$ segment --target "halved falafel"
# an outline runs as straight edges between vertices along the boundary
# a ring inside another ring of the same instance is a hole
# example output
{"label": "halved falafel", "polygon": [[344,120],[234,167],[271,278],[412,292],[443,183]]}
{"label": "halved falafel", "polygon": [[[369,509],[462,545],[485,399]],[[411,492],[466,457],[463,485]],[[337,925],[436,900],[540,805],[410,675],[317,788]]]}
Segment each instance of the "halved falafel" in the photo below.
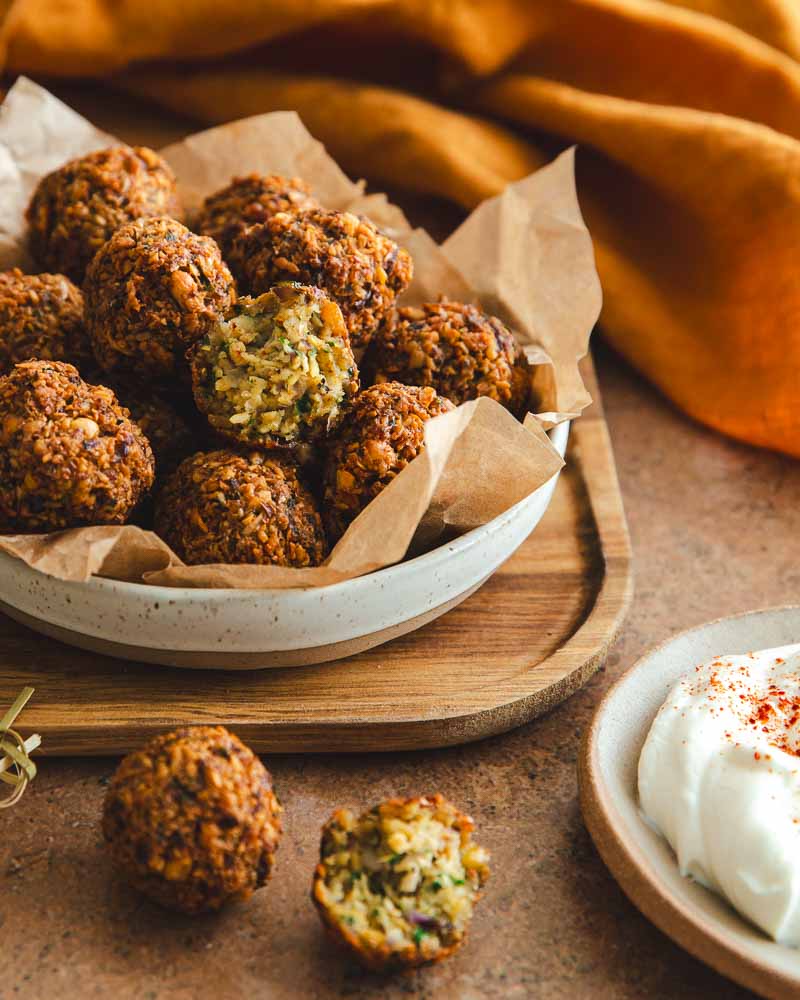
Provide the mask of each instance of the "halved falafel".
{"label": "halved falafel", "polygon": [[76,365],[84,376],[88,376],[97,369],[90,341],[84,327],[83,311],[84,303],[81,291],[64,274],[25,274],[17,268],[0,273],[0,374],[5,374],[17,363],[32,359],[66,361]]}
{"label": "halved falafel", "polygon": [[120,146],[96,151],[70,161],[41,179],[34,192],[26,212],[29,229],[29,243],[32,254],[43,269],[65,274],[78,284],[82,282],[87,267],[97,251],[119,227],[135,219],[164,215],[179,217],[181,212],[174,176],[166,161],[150,148]]}
{"label": "halved falafel", "polygon": [[34,360],[16,365],[9,374],[0,378],[0,532],[43,532],[88,525],[123,524],[154,481],[154,458],[146,437],[110,389],[85,383],[74,366],[61,362]]}
{"label": "halved falafel", "polygon": [[430,387],[413,387],[394,382],[387,382],[363,390],[355,397],[352,408],[328,452],[324,469],[324,512],[331,542],[338,540],[350,523],[424,447],[424,426],[429,419],[453,409],[453,404]]}
{"label": "halved falafel", "polygon": [[262,224],[251,226],[234,241],[233,253],[241,267],[243,289],[254,295],[260,294],[279,282],[290,281],[321,287],[340,306],[349,332],[352,348],[365,348],[381,323],[386,319],[398,296],[410,283],[414,266],[409,254],[367,220],[350,213],[314,209],[300,213],[278,213]]}
{"label": "halved falafel", "polygon": [[186,727],[151,739],[141,750],[124,757],[111,780],[104,803],[102,826],[114,863],[136,888],[163,906],[189,914],[216,910],[231,899],[244,899],[266,884],[272,870],[281,832],[281,807],[273,790],[271,776],[258,757],[233,734],[221,726]]}
{"label": "halved falafel", "polygon": [[429,386],[456,404],[480,397],[491,397],[516,414],[520,414],[526,404],[529,382],[525,374],[526,363],[511,332],[501,320],[484,312],[474,305],[442,299],[438,302],[402,308],[377,332],[363,361],[364,378],[367,383],[401,382],[408,385]]}
{"label": "halved falafel", "polygon": [[226,450],[195,454],[184,461],[167,481],[156,500],[155,530],[187,564],[242,563],[302,567],[319,565],[328,553],[323,525],[313,496],[300,478],[298,467],[293,461],[277,454],[270,456],[260,452],[244,454]]}
{"label": "halved falafel", "polygon": [[358,387],[358,374],[340,308],[318,288],[283,283],[255,299],[241,298],[222,320],[212,325],[189,353],[195,401],[215,431],[238,442],[271,448],[290,448],[300,442],[318,440],[336,428]]}
{"label": "halved falafel", "polygon": [[159,217],[134,221],[117,230],[91,262],[84,285],[86,324],[99,365],[111,375],[165,378],[176,375],[189,379],[185,350],[209,328],[235,300],[235,283],[213,239],[196,235],[174,219]]}
{"label": "halved falafel", "polygon": [[473,821],[438,794],[429,798],[389,799],[357,818],[348,810],[337,810],[323,828],[319,862],[313,878],[312,899],[329,934],[369,968],[380,970],[414,967],[447,957],[463,943],[480,890],[489,876],[488,852],[472,841]]}
{"label": "halved falafel", "polygon": [[236,177],[225,187],[206,198],[193,226],[196,232],[212,237],[219,245],[223,256],[237,280],[241,280],[242,272],[241,261],[232,252],[235,239],[251,225],[264,222],[279,212],[297,213],[317,206],[308,184],[298,178],[288,178],[278,175],[261,175],[253,173],[246,176]]}

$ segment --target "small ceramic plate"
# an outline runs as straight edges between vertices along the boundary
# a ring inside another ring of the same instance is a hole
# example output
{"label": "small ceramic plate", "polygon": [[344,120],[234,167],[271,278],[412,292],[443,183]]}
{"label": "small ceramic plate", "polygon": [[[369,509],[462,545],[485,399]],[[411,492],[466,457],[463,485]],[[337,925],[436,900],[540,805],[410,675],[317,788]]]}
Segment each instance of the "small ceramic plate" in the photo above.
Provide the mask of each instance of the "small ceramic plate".
{"label": "small ceramic plate", "polygon": [[738,654],[800,642],[800,606],[757,611],[719,620],[685,631],[645,655],[611,688],[599,706],[585,738],[578,764],[581,804],[587,826],[601,856],[629,898],[654,923],[681,946],[728,977],[766,997],[797,997],[800,992],[800,952],[777,944],[734,912],[722,899],[680,873],[671,847],[645,823],[638,809],[637,769],[640,752],[651,724],[668,691],[682,674],[717,655]]}
{"label": "small ceramic plate", "polygon": [[[88,582],[69,582],[45,575],[9,555],[0,554],[0,611],[35,630],[69,644],[116,657],[179,667],[242,669],[311,665],[355,654],[420,627],[466,599],[522,544],[547,511],[559,474],[493,520],[419,557],[337,584],[318,588],[263,590],[168,588],[92,577]],[[563,458],[569,435],[569,422],[557,426],[549,433],[554,446]]]}

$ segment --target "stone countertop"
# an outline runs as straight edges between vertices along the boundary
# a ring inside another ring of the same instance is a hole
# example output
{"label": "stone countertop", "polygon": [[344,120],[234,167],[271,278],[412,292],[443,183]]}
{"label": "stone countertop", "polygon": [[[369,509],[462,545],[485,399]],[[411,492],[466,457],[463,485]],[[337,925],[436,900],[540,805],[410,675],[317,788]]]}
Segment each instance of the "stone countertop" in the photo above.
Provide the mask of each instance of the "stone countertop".
{"label": "stone countertop", "polygon": [[[383,997],[459,998],[570,997],[734,997],[746,995],[677,948],[630,905],[601,862],[583,825],[578,807],[575,764],[580,736],[604,690],[646,648],[678,630],[714,617],[783,601],[800,581],[800,569],[782,540],[800,533],[800,464],[732,443],[689,422],[662,400],[616,357],[601,347],[596,356],[635,552],[637,591],[625,628],[607,663],[582,691],[544,718],[507,735],[472,745],[440,751],[351,757],[288,755],[267,760],[286,808],[286,830],[272,882],[248,902],[216,916],[189,919],[158,910],[112,877],[97,823],[112,760],[44,760],[34,786],[14,810],[0,815],[0,997],[117,998],[268,997],[272,998]],[[475,918],[470,940],[459,956],[434,968],[384,981],[361,971],[327,944],[307,895],[321,824],[336,804],[366,806],[385,796],[439,790],[473,814],[481,839],[493,853],[493,875]]]}
{"label": "stone countertop", "polygon": [[[785,539],[800,535],[800,463],[725,440],[679,414],[601,344],[596,360],[635,553],[636,594],[626,625],[605,666],[579,693],[548,715],[512,733],[473,745],[439,751],[367,756],[281,756],[267,760],[287,812],[275,875],[265,891],[219,915],[190,919],[159,910],[112,877],[99,829],[99,814],[113,760],[42,760],[39,777],[20,804],[0,818],[0,998],[45,998],[253,998],[406,997],[455,1000],[528,997],[697,998],[748,996],[676,947],[630,905],[601,862],[582,823],[577,800],[576,756],[581,735],[604,690],[647,648],[683,628],[723,615],[792,600],[800,569]],[[439,790],[475,817],[480,840],[492,850],[493,874],[462,953],[438,966],[385,981],[362,971],[327,944],[307,895],[321,824],[336,805],[368,806],[383,797]],[[81,93],[66,93],[81,106]]]}

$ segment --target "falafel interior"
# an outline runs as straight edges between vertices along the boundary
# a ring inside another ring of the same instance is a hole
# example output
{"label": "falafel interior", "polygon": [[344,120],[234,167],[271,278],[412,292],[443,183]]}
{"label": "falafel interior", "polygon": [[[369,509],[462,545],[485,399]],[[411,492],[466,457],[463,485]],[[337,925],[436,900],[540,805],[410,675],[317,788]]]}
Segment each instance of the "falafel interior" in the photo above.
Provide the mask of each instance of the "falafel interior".
{"label": "falafel interior", "polygon": [[225,319],[215,323],[191,351],[193,387],[197,405],[207,416],[212,428],[226,436],[245,443],[279,447],[326,435],[338,422],[350,397],[358,390],[358,374],[340,308],[319,289],[296,284],[281,284],[257,298],[241,298]]}
{"label": "falafel interior", "polygon": [[439,794],[430,798],[393,799],[380,804],[356,819],[349,810],[338,810],[323,829],[320,859],[314,881],[313,898],[330,930],[372,967],[395,964],[413,965],[442,958],[462,942],[481,887],[488,877],[488,852],[471,840],[472,822]]}

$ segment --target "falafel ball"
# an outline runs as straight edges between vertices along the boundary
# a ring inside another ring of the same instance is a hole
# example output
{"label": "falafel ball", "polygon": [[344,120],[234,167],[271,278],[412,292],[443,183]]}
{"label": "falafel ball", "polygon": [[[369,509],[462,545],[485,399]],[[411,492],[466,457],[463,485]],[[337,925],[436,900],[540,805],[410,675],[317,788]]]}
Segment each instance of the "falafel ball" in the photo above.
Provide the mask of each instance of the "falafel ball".
{"label": "falafel ball", "polygon": [[0,374],[5,374],[17,363],[31,359],[67,361],[76,365],[82,373],[88,374],[96,370],[96,364],[83,319],[83,297],[81,291],[63,274],[25,274],[17,268],[0,273]]}
{"label": "falafel ball", "polygon": [[241,177],[236,177],[225,187],[205,199],[193,227],[198,233],[212,237],[219,245],[223,256],[237,279],[241,280],[241,263],[232,252],[234,240],[252,225],[263,222],[280,212],[296,213],[318,206],[307,183],[298,178],[288,178],[278,175],[261,175],[254,173]]}
{"label": "falafel ball", "polygon": [[235,284],[215,242],[210,237],[198,236],[173,219],[160,217],[136,220],[118,229],[89,265],[84,286],[86,324],[99,365],[110,374],[143,378],[149,376],[163,379],[177,375],[188,380],[187,347],[206,331],[235,300]]}
{"label": "falafel ball", "polygon": [[444,300],[438,302],[401,308],[376,335],[363,362],[365,380],[379,384],[390,381],[398,381],[409,385],[430,386],[457,405],[483,395],[494,399],[517,414],[526,401],[520,398],[526,384],[521,366],[525,363],[510,331],[501,320],[482,311],[474,305]]}
{"label": "falafel ball", "polygon": [[323,828],[319,862],[314,875],[311,897],[330,935],[370,969],[385,970],[414,967],[446,958],[463,943],[482,886],[489,876],[488,852],[472,841],[473,822],[439,794],[429,797],[387,800],[356,819],[349,810],[337,810]]}
{"label": "falafel ball", "polygon": [[414,267],[410,255],[368,221],[350,213],[313,209],[299,214],[278,213],[264,223],[250,227],[234,241],[233,255],[241,264],[244,288],[254,295],[260,294],[279,282],[292,281],[320,287],[338,303],[342,311],[354,350],[364,348],[390,312],[397,297],[410,283]]}
{"label": "falafel ball", "polygon": [[427,420],[453,409],[453,404],[430,387],[413,387],[394,382],[387,382],[361,391],[355,398],[352,409],[345,424],[329,449],[324,470],[324,507],[326,523],[331,541],[337,540],[356,517],[424,448],[424,426]]}
{"label": "falafel ball", "polygon": [[184,461],[167,481],[156,500],[155,530],[187,564],[242,563],[302,567],[319,565],[327,554],[327,544],[321,518],[314,498],[300,478],[297,465],[285,457],[260,453],[242,454],[227,449],[193,455]]}
{"label": "falafel ball", "polygon": [[70,161],[41,179],[34,192],[26,212],[30,251],[43,269],[63,273],[80,284],[94,255],[119,227],[135,219],[164,215],[178,217],[181,212],[174,176],[166,161],[150,148],[120,146],[96,151]]}
{"label": "falafel ball", "polygon": [[201,423],[197,414],[193,423],[188,410],[191,399],[176,401],[173,394],[163,394],[144,384],[126,385],[115,383],[112,387],[121,401],[130,411],[132,417],[146,436],[154,453],[159,481],[173,471],[184,459],[198,450],[204,442],[203,436],[195,425]]}
{"label": "falafel ball", "polygon": [[269,880],[281,832],[281,807],[274,792],[270,773],[246,745],[222,726],[185,727],[150,740],[143,749],[125,756],[112,778],[105,798],[102,828],[116,866],[138,890],[165,907],[192,914],[216,910],[231,899],[245,900]]}
{"label": "falafel ball", "polygon": [[254,299],[245,296],[193,346],[189,354],[195,401],[215,431],[240,443],[271,448],[291,448],[299,442],[319,440],[336,427],[358,388],[358,373],[340,308],[318,288],[283,283]]}
{"label": "falafel ball", "polygon": [[122,524],[154,482],[154,460],[148,440],[131,418],[128,410],[121,406],[112,390],[84,382],[75,367],[67,363],[35,360],[17,364],[9,374],[0,378],[0,531],[4,533],[51,531],[87,525]]}

